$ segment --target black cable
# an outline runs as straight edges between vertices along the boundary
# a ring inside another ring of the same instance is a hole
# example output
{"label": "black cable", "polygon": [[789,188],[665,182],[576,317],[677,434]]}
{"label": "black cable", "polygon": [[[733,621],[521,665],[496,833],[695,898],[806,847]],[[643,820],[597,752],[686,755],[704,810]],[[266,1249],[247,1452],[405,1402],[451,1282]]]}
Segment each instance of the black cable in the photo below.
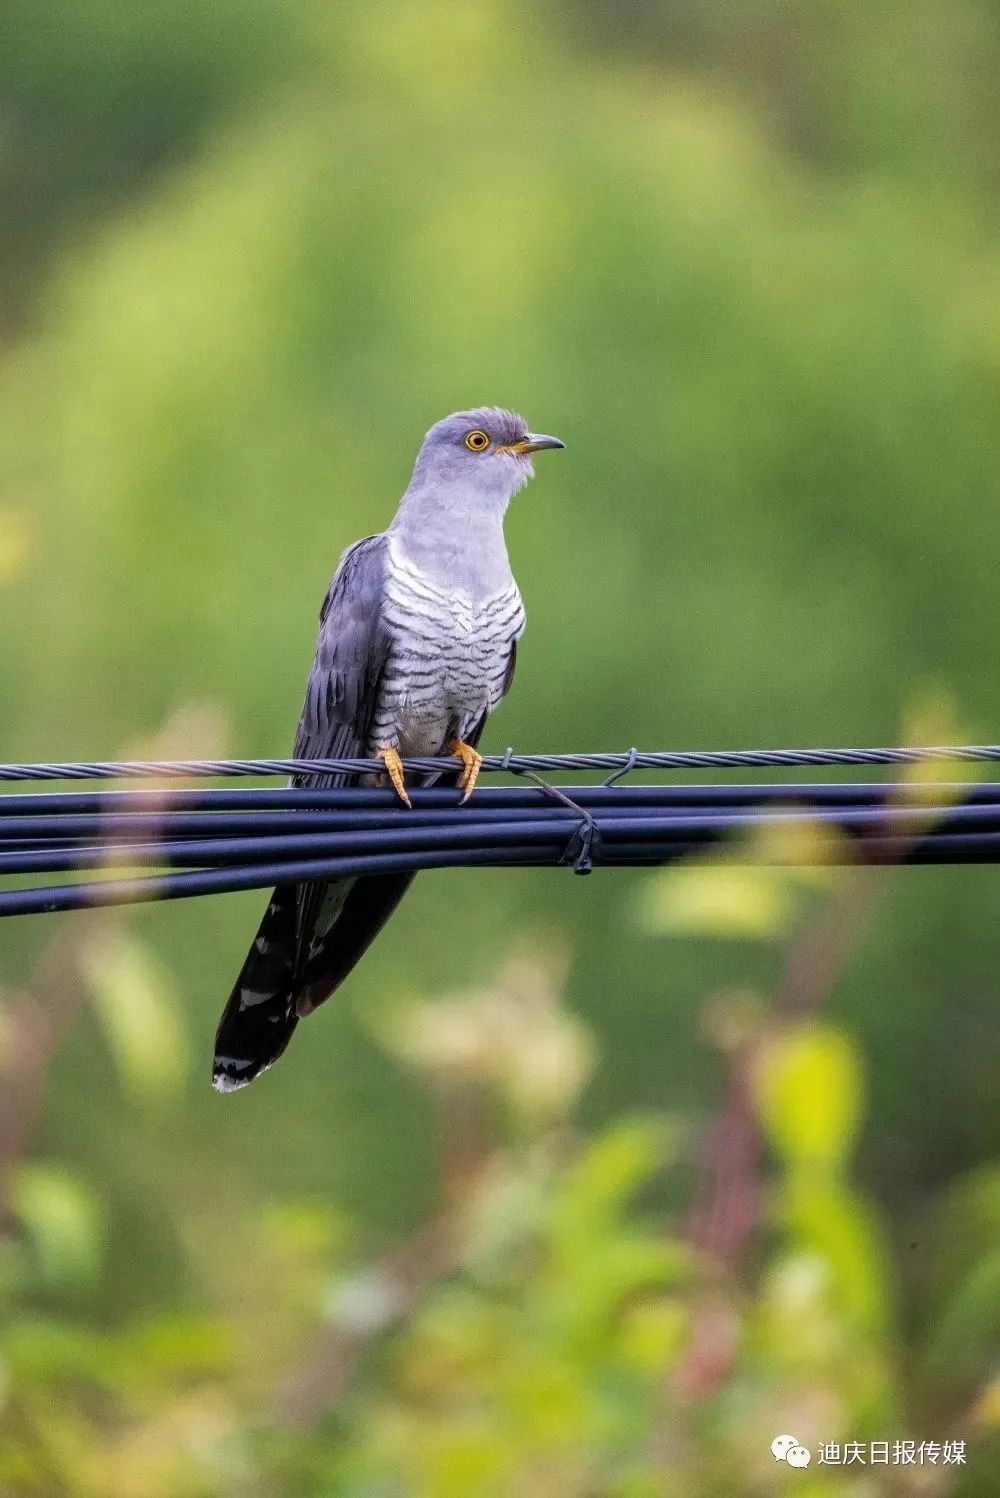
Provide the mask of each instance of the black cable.
{"label": "black cable", "polygon": [[[469,829],[552,820],[565,831],[580,825],[574,802],[479,807],[474,798],[466,807],[363,810],[344,809],[211,812],[123,812],[0,818],[0,845],[40,843],[99,843],[179,841],[184,838],[296,837],[308,834],[349,835],[373,848],[421,829],[447,840],[455,830],[465,835]],[[655,823],[667,835],[679,836],[714,829],[732,832],[759,825],[828,824],[845,829],[879,826],[920,830],[931,822],[953,830],[1000,827],[1000,797],[972,804],[900,803],[883,799],[862,803],[804,805],[800,802],[698,806],[643,804],[638,796],[629,804],[617,804],[614,792],[598,806],[581,796],[580,807],[602,832],[607,819]]]}
{"label": "black cable", "polygon": [[[167,812],[340,810],[355,815],[380,814],[407,815],[393,790],[362,787],[326,789],[284,788],[230,789],[149,789],[0,795],[0,826],[8,816],[115,813],[157,816]],[[589,808],[642,806],[731,806],[779,803],[830,805],[868,804],[877,801],[929,806],[1000,801],[1000,782],[931,782],[925,785],[895,782],[837,782],[734,784],[572,786],[572,800]],[[541,789],[521,785],[477,788],[467,807],[480,812],[543,805],[547,797]],[[415,812],[440,811],[449,816],[457,809],[460,794],[451,787],[413,788],[409,791]]]}
{"label": "black cable", "polygon": [[[112,879],[0,892],[0,916],[43,913],[264,888],[284,884],[449,867],[480,867],[498,864],[496,849],[478,847],[422,850],[406,853],[263,862],[238,868],[204,869],[132,879]],[[866,838],[832,847],[828,861],[833,865],[863,862],[924,864],[994,862],[1000,857],[1000,833],[978,833],[919,840]],[[649,844],[625,844],[605,861],[610,865],[670,864],[703,848],[701,843],[675,842],[652,849]],[[503,867],[552,864],[551,852],[532,844],[512,845],[503,850]]]}
{"label": "black cable", "polygon": [[[818,855],[820,861],[896,863],[1000,861],[1000,783],[844,782],[668,786],[619,783],[631,770],[715,766],[901,763],[933,759],[1000,760],[1000,745],[926,749],[725,751],[715,754],[544,755],[495,757],[485,765],[531,778],[536,785],[484,786],[462,807],[454,787],[413,788],[413,811],[402,808],[394,792],[367,784],[319,790],[309,787],[215,788],[165,787],[0,795],[0,876],[146,868],[160,873],[0,891],[0,915],[174,898],[369,873],[390,873],[428,868],[571,864],[581,874],[598,864],[647,866],[666,863],[761,831],[819,825],[834,835]],[[371,770],[373,761],[266,761],[254,760],[0,766],[0,780],[185,774],[208,775]],[[604,785],[556,787],[539,778],[535,769],[585,769],[613,769]],[[454,760],[409,761],[412,769],[454,769]]]}
{"label": "black cable", "polygon": [[[329,831],[241,837],[189,837],[109,843],[86,839],[41,841],[0,847],[0,876],[40,872],[69,872],[83,869],[229,867],[269,860],[294,861],[312,857],[338,857],[476,848],[497,852],[499,865],[508,847],[523,844],[547,848],[564,863],[575,846],[574,819],[524,814],[514,819],[427,825],[409,817],[397,819],[393,827],[377,829],[338,826]],[[1000,835],[1000,808],[960,808],[929,825],[926,814],[867,808],[833,815],[801,814],[680,817],[602,816],[593,821],[600,840],[594,855],[616,855],[622,848],[643,849],[649,859],[680,841],[707,847],[723,839],[739,838],[763,829],[824,827],[831,832],[869,842],[903,839],[923,841],[967,833]]]}

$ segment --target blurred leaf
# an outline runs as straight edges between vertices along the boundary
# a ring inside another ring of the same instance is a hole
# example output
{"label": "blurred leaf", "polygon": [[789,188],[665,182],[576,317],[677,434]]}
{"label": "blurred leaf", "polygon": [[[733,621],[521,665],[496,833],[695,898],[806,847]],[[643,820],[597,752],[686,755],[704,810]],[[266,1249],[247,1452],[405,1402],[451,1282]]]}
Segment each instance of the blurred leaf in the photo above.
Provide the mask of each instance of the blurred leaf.
{"label": "blurred leaf", "polygon": [[840,1167],[845,1161],[860,1119],[862,1107],[862,1079],[856,1049],[842,1033],[826,1026],[811,1026],[782,1034],[764,1043],[757,1055],[754,1070],[755,1092],[762,1122],[775,1146],[791,1165]]}
{"label": "blurred leaf", "polygon": [[[915,803],[928,807],[924,815],[914,819],[913,836],[920,836],[924,830],[932,830],[948,807],[963,799],[963,786],[980,777],[982,767],[971,761],[935,758],[921,759],[901,767],[898,803],[903,806]],[[939,685],[928,685],[910,702],[906,713],[901,738],[903,744],[914,747],[958,745],[974,741],[968,725],[961,719],[953,693]]]}
{"label": "blurred leaf", "polygon": [[416,1002],[400,1008],[381,1021],[382,1038],[398,1053],[440,1083],[453,1084],[474,1080],[498,1087],[513,1110],[535,1127],[566,1114],[586,1081],[594,1064],[591,1033],[562,1000],[569,955],[562,944],[550,940],[543,946],[522,946],[509,953],[494,983],[428,1002]]}
{"label": "blurred leaf", "polygon": [[889,1311],[888,1262],[887,1247],[876,1218],[864,1201],[834,1180],[819,1178],[803,1169],[793,1171],[777,1188],[775,1210],[776,1224],[792,1236],[799,1249],[822,1260],[828,1268],[836,1318],[881,1334],[887,1326]]}
{"label": "blurred leaf", "polygon": [[91,1328],[24,1314],[9,1331],[5,1340],[6,1349],[16,1380],[45,1385],[80,1380],[111,1388],[120,1382],[123,1363],[119,1356],[114,1340]]}
{"label": "blurred leaf", "polygon": [[675,1285],[684,1279],[691,1267],[691,1257],[685,1246],[663,1234],[640,1235],[621,1224],[617,1232],[586,1246],[578,1242],[569,1244],[561,1237],[558,1243],[560,1252],[556,1263],[557,1295],[565,1293],[573,1303],[567,1307],[567,1323],[577,1335],[581,1321],[587,1332],[595,1332],[602,1341],[605,1331],[604,1321],[618,1306],[644,1291]]}
{"label": "blurred leaf", "polygon": [[300,1198],[295,1200],[268,1203],[264,1211],[262,1225],[268,1242],[278,1255],[289,1260],[329,1263],[335,1252],[343,1245],[347,1232],[347,1225],[342,1215],[329,1203]]}
{"label": "blurred leaf", "polygon": [[984,1428],[991,1430],[1000,1429],[1000,1378],[994,1378],[987,1384],[978,1403],[976,1413]]}
{"label": "blurred leaf", "polygon": [[568,1220],[601,1219],[621,1206],[625,1199],[663,1163],[669,1136],[666,1124],[660,1119],[630,1119],[613,1125],[588,1143],[580,1159],[570,1167],[559,1187],[556,1197],[557,1213]]}
{"label": "blurred leaf", "polygon": [[620,1355],[625,1363],[642,1372],[655,1374],[671,1364],[679,1353],[689,1333],[689,1311],[680,1299],[659,1298],[639,1303],[629,1307],[624,1314],[619,1330]]}
{"label": "blurred leaf", "polygon": [[539,1348],[543,1356],[532,1359],[530,1347],[523,1347],[521,1361],[508,1370],[504,1391],[514,1417],[524,1428],[524,1445],[529,1451],[533,1448],[556,1450],[578,1446],[590,1431],[595,1436],[594,1423],[597,1404],[577,1362],[560,1349],[546,1348]]}
{"label": "blurred leaf", "polygon": [[95,1006],[125,1088],[134,1100],[160,1107],[181,1093],[188,1069],[189,1045],[185,1022],[170,975],[147,946],[133,936],[116,931],[114,937],[92,944],[87,954],[87,973]]}
{"label": "blurred leaf", "polygon": [[61,1166],[28,1162],[16,1168],[11,1177],[9,1188],[9,1203],[26,1231],[32,1248],[34,1265],[41,1283],[47,1287],[93,1286],[101,1268],[104,1229],[100,1207],[91,1190]]}
{"label": "blurred leaf", "polygon": [[202,1316],[176,1309],[131,1331],[121,1341],[130,1367],[139,1368],[152,1380],[168,1379],[178,1374],[189,1376],[193,1374],[222,1374],[228,1371],[233,1361],[235,1342],[233,1325],[218,1317]]}
{"label": "blurred leaf", "polygon": [[458,1391],[494,1389],[505,1365],[513,1355],[519,1331],[516,1307],[492,1297],[487,1297],[461,1284],[444,1286],[399,1350],[400,1377],[407,1390],[420,1398],[448,1388]]}
{"label": "blurred leaf", "polygon": [[425,1429],[417,1449],[417,1483],[414,1490],[438,1498],[466,1498],[467,1494],[499,1495],[504,1492],[510,1477],[512,1450],[503,1433],[489,1423],[469,1420]]}
{"label": "blurred leaf", "polygon": [[533,1244],[549,1219],[553,1185],[554,1163],[546,1150],[536,1150],[526,1157],[495,1159],[485,1173],[465,1213],[465,1223],[469,1268],[477,1277],[492,1281],[510,1276],[513,1266],[519,1265],[527,1244]]}
{"label": "blurred leaf", "polygon": [[702,936],[774,938],[782,933],[791,921],[795,907],[792,888],[780,870],[751,867],[737,867],[718,862],[664,869],[648,879],[643,890],[640,912],[645,928],[660,933]]}
{"label": "blurred leaf", "polygon": [[963,1276],[946,1301],[938,1307],[928,1336],[927,1365],[932,1378],[959,1382],[986,1374],[994,1363],[1000,1340],[1000,1250],[994,1248],[987,1253]]}
{"label": "blurred leaf", "polygon": [[846,845],[843,834],[814,817],[807,817],[803,820],[778,821],[753,831],[746,841],[747,857],[765,866],[764,872],[781,874],[787,888],[799,894],[808,889],[828,890],[838,876],[838,865]]}
{"label": "blurred leaf", "polygon": [[[942,683],[928,683],[912,697],[905,710],[901,742],[914,748],[959,745],[973,741],[973,736],[959,711],[954,692]],[[901,780],[916,790],[933,787],[940,782],[965,781],[976,777],[980,772],[974,762],[942,759],[924,759],[902,767]]]}

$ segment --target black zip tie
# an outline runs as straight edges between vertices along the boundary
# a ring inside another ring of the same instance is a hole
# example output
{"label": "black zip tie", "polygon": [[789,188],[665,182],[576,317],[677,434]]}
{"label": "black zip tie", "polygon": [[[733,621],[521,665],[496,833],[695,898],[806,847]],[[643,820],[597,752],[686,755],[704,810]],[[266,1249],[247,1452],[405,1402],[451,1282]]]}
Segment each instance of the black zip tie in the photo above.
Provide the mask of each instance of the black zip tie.
{"label": "black zip tie", "polygon": [[585,808],[565,794],[562,790],[546,781],[534,772],[526,770],[516,770],[512,773],[530,780],[551,797],[580,816],[582,822],[574,831],[558,862],[562,865],[572,864],[575,873],[588,876],[593,870],[595,856],[600,862],[601,854],[601,841],[599,829],[593,815]]}
{"label": "black zip tie", "polygon": [[624,767],[614,772],[602,782],[604,788],[613,786],[635,769],[639,754],[637,748],[633,746],[629,751],[628,760]]}

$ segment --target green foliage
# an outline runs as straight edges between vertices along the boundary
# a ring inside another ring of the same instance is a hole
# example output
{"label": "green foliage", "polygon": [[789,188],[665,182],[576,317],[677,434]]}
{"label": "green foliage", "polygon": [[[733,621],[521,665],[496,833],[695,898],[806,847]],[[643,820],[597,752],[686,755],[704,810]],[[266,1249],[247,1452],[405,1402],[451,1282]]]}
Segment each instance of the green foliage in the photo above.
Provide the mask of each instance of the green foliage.
{"label": "green foliage", "polygon": [[830,1029],[816,1027],[781,1037],[767,1048],[759,1059],[757,1077],[761,1120],[789,1167],[834,1172],[844,1162],[859,1119],[861,1085],[855,1053],[844,1036]]}
{"label": "green foliage", "polygon": [[102,1230],[98,1205],[83,1185],[61,1168],[36,1162],[21,1165],[11,1177],[9,1184],[9,1205],[24,1230],[24,1253],[33,1263],[33,1277],[40,1286],[50,1289],[79,1286],[92,1288],[100,1270]]}
{"label": "green foliage", "polygon": [[188,1058],[186,1027],[171,989],[170,977],[147,948],[122,936],[113,941],[103,941],[90,955],[88,969],[95,1004],[123,1083],[138,1103],[153,1106],[175,1097],[184,1080]]}
{"label": "green foliage", "polygon": [[679,1245],[628,1220],[628,1197],[657,1165],[657,1134],[644,1127],[620,1127],[595,1140],[579,1157],[549,1169],[541,1215],[508,1237],[503,1256],[483,1263],[475,1236],[467,1246],[465,1275],[429,1299],[394,1352],[389,1380],[360,1420],[357,1432],[337,1466],[355,1483],[375,1482],[401,1493],[544,1491],[546,1481],[576,1492],[596,1483],[609,1492],[634,1468],[654,1415],[662,1372],[682,1341],[683,1310],[664,1293],[690,1277]]}

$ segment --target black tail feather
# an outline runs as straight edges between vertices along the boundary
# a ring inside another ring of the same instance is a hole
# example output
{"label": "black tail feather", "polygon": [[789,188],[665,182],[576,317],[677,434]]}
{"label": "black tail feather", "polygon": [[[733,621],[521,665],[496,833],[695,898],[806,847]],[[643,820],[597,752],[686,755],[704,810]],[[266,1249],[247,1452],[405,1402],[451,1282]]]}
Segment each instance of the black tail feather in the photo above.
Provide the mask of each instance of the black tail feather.
{"label": "black tail feather", "polygon": [[[283,1054],[299,1021],[331,996],[355,966],[397,906],[415,875],[406,873],[327,882],[316,886],[283,886],[276,888],[217,1029],[212,1085],[221,1092],[234,1091],[250,1083]],[[425,776],[420,783],[455,783],[456,774]],[[482,724],[468,738],[477,743]],[[320,935],[316,930],[329,920],[333,923]]]}
{"label": "black tail feather", "polygon": [[296,930],[295,887],[280,887],[275,890],[220,1021],[216,1036],[212,1081],[218,1091],[232,1091],[248,1084],[283,1053],[297,1024],[293,994]]}
{"label": "black tail feather", "polygon": [[351,888],[338,919],[311,956],[297,988],[295,1007],[299,1018],[309,1014],[334,992],[352,970],[392,914],[414,878],[413,872],[373,876],[357,879]]}

